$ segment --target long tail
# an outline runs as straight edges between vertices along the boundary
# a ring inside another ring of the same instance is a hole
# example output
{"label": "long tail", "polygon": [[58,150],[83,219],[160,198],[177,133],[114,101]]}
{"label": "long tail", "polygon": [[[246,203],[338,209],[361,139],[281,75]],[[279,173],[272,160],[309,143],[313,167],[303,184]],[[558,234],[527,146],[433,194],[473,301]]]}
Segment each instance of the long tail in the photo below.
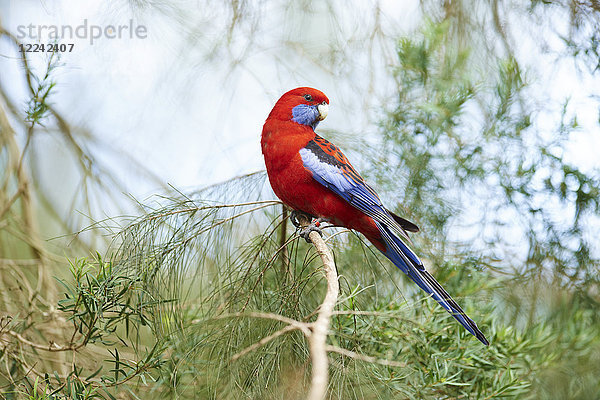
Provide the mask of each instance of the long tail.
{"label": "long tail", "polygon": [[384,253],[394,264],[406,274],[420,287],[429,294],[472,334],[485,345],[489,345],[488,341],[472,319],[470,319],[462,309],[446,291],[435,279],[433,276],[426,271],[422,263],[414,252],[391,230],[379,222],[375,221],[385,243],[387,249]]}

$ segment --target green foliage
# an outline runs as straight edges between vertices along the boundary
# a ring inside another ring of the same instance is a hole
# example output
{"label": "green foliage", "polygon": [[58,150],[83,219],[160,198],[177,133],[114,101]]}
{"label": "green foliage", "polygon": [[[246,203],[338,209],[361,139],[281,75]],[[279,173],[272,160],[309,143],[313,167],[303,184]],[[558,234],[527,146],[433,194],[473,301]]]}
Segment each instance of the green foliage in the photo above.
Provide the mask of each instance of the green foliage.
{"label": "green foliage", "polygon": [[[251,234],[268,220],[281,221],[270,208],[278,203],[266,202],[227,205],[183,198],[157,207],[125,229],[114,262],[105,262],[99,256],[92,265],[83,260],[72,267],[74,284],[67,286],[67,297],[61,304],[85,338],[90,317],[98,327],[90,337],[109,348],[118,342],[135,344],[135,354],[123,358],[121,347],[112,350],[98,381],[81,378],[82,373],[74,371],[72,377],[86,390],[97,389],[94,393],[106,397],[113,384],[158,398],[235,398],[241,393],[250,398],[302,398],[307,388],[310,361],[307,343],[299,331],[280,332],[287,324],[276,316],[311,322],[325,290],[312,247],[287,234],[282,248],[278,223],[239,245],[231,239],[242,225]],[[522,299],[514,304],[501,296],[515,281],[479,269],[478,260],[462,259],[446,263],[435,275],[480,323],[493,344],[484,348],[431,299],[425,299],[390,265],[381,265],[380,256],[367,250],[356,235],[330,231],[330,245],[335,249],[342,290],[329,341],[333,346],[353,352],[356,358],[331,352],[331,397],[336,398],[538,398],[553,394],[545,390],[566,368],[595,360],[599,351],[598,313],[570,295],[545,306],[546,317],[523,328],[513,322],[520,318]],[[596,368],[579,369],[584,385],[559,387],[568,399],[597,391]],[[143,359],[140,344],[160,340],[162,349]],[[127,321],[138,327],[148,324],[149,330],[145,336],[124,330]],[[241,187],[255,184],[256,176],[238,182]],[[253,348],[259,340],[275,334],[276,338]],[[541,297],[553,290],[550,286],[538,291]],[[388,359],[403,366],[385,365]],[[282,257],[283,249],[288,248],[288,259]]]}
{"label": "green foliage", "polygon": [[[50,375],[37,383],[24,378],[19,391],[49,398],[112,398],[117,391],[154,398],[235,398],[242,394],[250,398],[302,398],[307,389],[310,360],[307,342],[298,330],[284,331],[287,319],[312,321],[325,289],[313,248],[281,230],[282,219],[273,208],[280,203],[271,201],[234,203],[242,190],[247,198],[259,193],[265,176],[259,173],[196,194],[197,199],[215,197],[233,201],[225,204],[188,198],[166,199],[123,229],[110,262],[97,255],[93,261],[81,259],[71,265],[72,278],[62,281],[65,298],[58,303],[75,330],[69,346],[83,352],[94,347],[107,356],[101,366],[87,363],[83,354],[66,376]],[[342,290],[328,343],[350,353],[331,352],[331,398],[550,398],[559,392],[569,399],[598,393],[597,366],[600,338],[597,310],[577,297],[551,286],[536,288],[537,297],[554,299],[530,304],[538,316],[524,326],[519,322],[530,299],[524,296],[513,302],[505,293],[518,294],[515,280],[480,268],[484,260],[457,255],[438,267],[436,277],[478,322],[493,343],[488,348],[481,345],[434,302],[408,284],[394,266],[381,263],[381,257],[369,250],[355,234],[327,230],[336,258]],[[568,371],[577,371],[579,385],[558,385],[556,377],[573,378]],[[259,340],[274,335],[273,339],[257,347]],[[532,290],[521,284],[524,295]]]}
{"label": "green foliage", "polygon": [[52,76],[53,71],[59,66],[59,61],[60,53],[53,53],[55,52],[49,54],[45,74],[41,78],[36,75],[32,74],[30,79],[32,79],[36,83],[31,82],[33,91],[29,102],[27,106],[26,115],[26,123],[43,125],[42,121],[46,118],[50,110],[48,102],[50,94],[54,90],[56,83],[53,79]]}
{"label": "green foliage", "polygon": [[[463,277],[469,259],[492,270],[516,272],[515,276],[502,279],[490,291],[494,297],[495,310],[479,304],[480,316],[493,316],[491,345],[485,360],[493,372],[465,392],[423,393],[423,397],[445,397],[463,396],[481,398],[495,397],[542,398],[564,398],[594,398],[599,396],[597,352],[600,345],[597,313],[598,255],[590,250],[592,240],[586,222],[598,220],[599,210],[596,195],[600,189],[600,177],[587,174],[564,159],[562,150],[571,134],[579,128],[576,120],[567,117],[565,101],[562,115],[551,135],[540,131],[535,120],[536,110],[527,100],[527,81],[514,58],[498,59],[497,66],[482,76],[476,75],[468,52],[447,46],[449,20],[439,24],[430,23],[418,37],[400,40],[398,47],[399,65],[395,72],[399,97],[382,125],[383,151],[372,152],[387,158],[373,160],[376,166],[386,163],[385,174],[373,173],[378,179],[380,187],[387,188],[394,194],[405,193],[402,203],[424,229],[425,239],[417,239],[438,269],[439,279],[460,267]],[[518,268],[486,251],[490,260],[480,256],[477,247],[461,243],[465,238],[457,238],[453,247],[447,237],[456,226],[473,229],[460,221],[470,219],[487,246],[506,249],[514,242],[515,229],[505,221],[518,221],[524,240],[518,243],[525,259]],[[482,294],[482,278],[488,274],[477,269],[464,277],[479,288],[467,294],[471,299]],[[465,200],[469,197],[482,199],[474,205],[484,210],[480,218],[465,218]],[[461,363],[458,382],[475,382],[464,375],[469,368]],[[458,255],[463,261],[453,268],[442,261]],[[457,359],[449,345],[442,351],[444,360]],[[403,172],[409,175],[399,186],[395,177]],[[450,293],[465,293],[463,289],[453,289],[450,280]],[[493,377],[503,364],[507,371]],[[479,375],[485,375],[486,368],[478,366]],[[500,385],[499,376],[509,380]],[[480,390],[493,388],[487,395]],[[435,348],[426,354],[437,354]],[[474,318],[486,326],[479,316]],[[421,376],[418,382],[428,381]]]}
{"label": "green foliage", "polygon": [[[122,391],[129,385],[135,386],[140,385],[147,386],[147,382],[156,380],[162,360],[165,340],[146,327],[157,302],[148,301],[147,294],[140,285],[141,280],[137,277],[127,275],[112,263],[104,260],[98,253],[95,260],[80,259],[71,264],[71,278],[60,281],[64,291],[64,298],[58,302],[58,307],[71,326],[70,333],[64,332],[64,337],[70,337],[69,343],[63,345],[51,342],[45,350],[43,345],[35,345],[38,351],[63,352],[73,353],[71,369],[67,374],[53,373],[40,374],[33,380],[26,375],[21,378],[14,393],[27,394],[33,399],[76,399],[115,398],[117,390]],[[101,361],[92,356],[97,352],[108,358]]]}
{"label": "green foliage", "polygon": [[[469,51],[456,50],[446,45],[449,21],[439,24],[430,23],[419,37],[401,39],[398,45],[399,66],[395,71],[399,97],[382,126],[383,151],[378,151],[373,164],[378,166],[385,162],[392,168],[391,172],[375,174],[381,186],[396,193],[405,192],[401,207],[410,210],[423,227],[429,241],[444,243],[451,225],[465,226],[460,208],[466,200],[479,209],[478,213],[498,217],[473,219],[465,218],[488,245],[505,248],[514,245],[514,237],[505,226],[507,218],[519,221],[526,246],[519,250],[528,256],[520,272],[538,274],[545,270],[551,272],[562,282],[581,288],[597,285],[596,272],[599,263],[598,256],[590,251],[590,233],[584,221],[598,221],[600,184],[599,176],[587,174],[564,159],[563,150],[570,134],[578,129],[576,120],[567,118],[565,101],[562,116],[551,134],[540,130],[534,115],[537,111],[527,101],[527,82],[515,59],[498,59],[496,66],[484,76],[476,76],[470,65]],[[428,241],[426,248],[434,249],[430,257],[444,259],[446,255]],[[399,187],[396,177],[403,174],[408,177]],[[481,199],[475,205],[471,199]]]}
{"label": "green foliage", "polygon": [[[90,343],[100,342],[104,345],[111,346],[118,342],[107,338],[112,336],[122,342],[116,329],[121,325],[125,328],[124,337],[139,336],[139,330],[148,325],[146,313],[156,306],[156,301],[148,300],[147,296],[141,285],[140,277],[126,275],[117,270],[113,270],[114,266],[112,262],[104,261],[99,253],[96,259],[92,264],[85,258],[71,264],[72,284],[63,279],[61,282],[64,288],[64,299],[58,301],[58,309],[67,314],[71,315],[70,320],[78,334],[83,336],[77,347],[82,347]],[[129,332],[132,328],[136,332]]]}

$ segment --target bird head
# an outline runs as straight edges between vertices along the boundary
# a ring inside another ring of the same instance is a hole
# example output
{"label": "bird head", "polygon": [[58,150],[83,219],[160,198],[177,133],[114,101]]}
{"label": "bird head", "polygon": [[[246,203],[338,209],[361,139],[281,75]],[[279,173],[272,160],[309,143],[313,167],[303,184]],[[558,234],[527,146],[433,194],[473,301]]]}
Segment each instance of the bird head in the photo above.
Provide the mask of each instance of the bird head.
{"label": "bird head", "polygon": [[269,117],[281,120],[290,121],[303,125],[309,126],[314,130],[320,121],[327,117],[329,100],[321,91],[308,87],[300,87],[289,91],[282,95],[275,105]]}

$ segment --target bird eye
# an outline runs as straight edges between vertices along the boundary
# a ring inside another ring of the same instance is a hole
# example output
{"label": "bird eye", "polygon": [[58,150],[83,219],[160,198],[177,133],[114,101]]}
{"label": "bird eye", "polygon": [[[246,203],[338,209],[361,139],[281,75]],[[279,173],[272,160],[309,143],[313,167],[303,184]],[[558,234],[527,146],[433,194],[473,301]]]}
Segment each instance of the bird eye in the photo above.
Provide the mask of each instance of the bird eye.
{"label": "bird eye", "polygon": [[324,101],[320,104],[323,105],[327,105],[327,103],[328,102]]}
{"label": "bird eye", "polygon": [[303,97],[306,99],[304,100],[310,101],[314,100],[313,99],[311,95],[309,94],[305,94]]}

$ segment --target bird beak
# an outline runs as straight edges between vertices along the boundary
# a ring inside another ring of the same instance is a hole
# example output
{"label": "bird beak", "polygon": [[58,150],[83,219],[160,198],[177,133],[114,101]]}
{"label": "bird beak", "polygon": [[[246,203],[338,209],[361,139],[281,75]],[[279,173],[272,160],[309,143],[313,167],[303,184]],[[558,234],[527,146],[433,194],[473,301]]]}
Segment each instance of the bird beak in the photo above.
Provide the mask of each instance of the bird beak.
{"label": "bird beak", "polygon": [[319,113],[317,120],[320,121],[324,120],[327,117],[328,113],[328,104],[319,104],[317,108]]}

